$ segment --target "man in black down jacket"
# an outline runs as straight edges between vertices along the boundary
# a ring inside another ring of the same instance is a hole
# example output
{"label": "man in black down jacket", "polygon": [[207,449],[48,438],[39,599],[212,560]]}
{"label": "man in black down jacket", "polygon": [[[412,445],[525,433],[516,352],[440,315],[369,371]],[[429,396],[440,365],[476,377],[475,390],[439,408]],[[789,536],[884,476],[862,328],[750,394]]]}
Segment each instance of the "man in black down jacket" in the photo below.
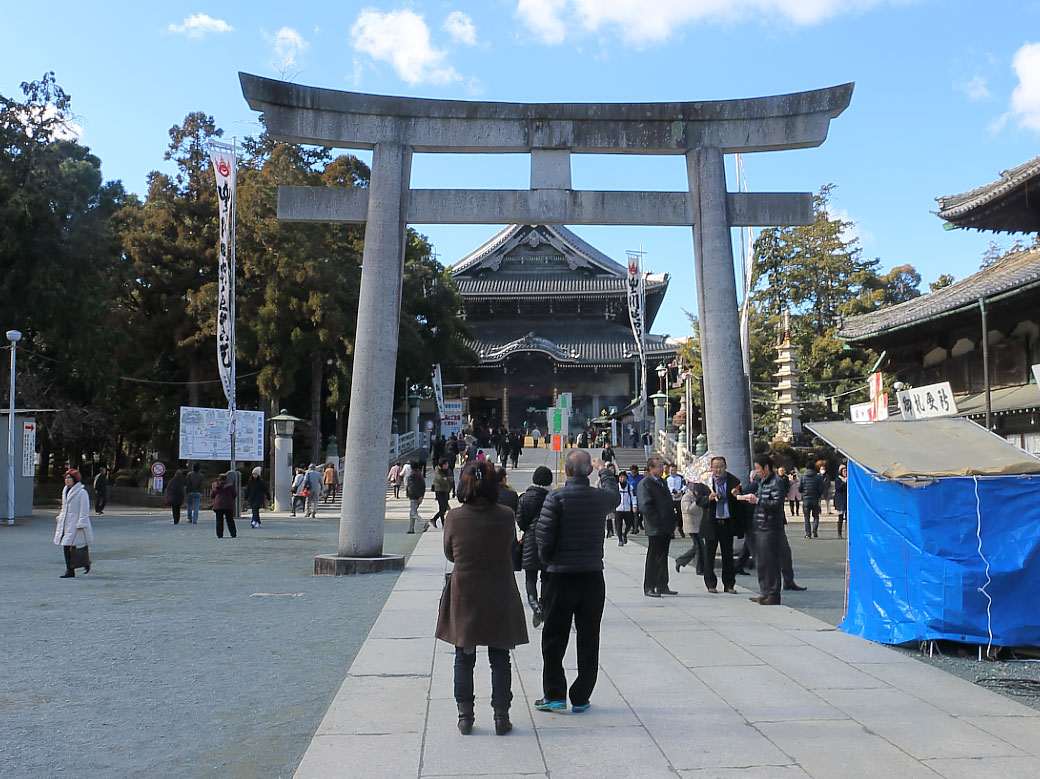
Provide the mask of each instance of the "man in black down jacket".
{"label": "man in black down jacket", "polygon": [[645,596],[656,597],[678,593],[668,588],[668,553],[671,539],[675,529],[675,519],[671,493],[663,480],[664,464],[660,457],[652,457],[647,460],[646,475],[639,483],[637,490],[639,508],[643,515],[644,526],[648,541],[643,588]]}
{"label": "man in black down jacket", "polygon": [[820,518],[821,500],[823,496],[823,481],[814,464],[810,462],[805,468],[799,485],[802,495],[805,534],[805,538],[818,537],[818,529]]}
{"label": "man in black down jacket", "polygon": [[535,529],[539,556],[547,569],[542,592],[544,619],[541,645],[543,660],[543,697],[534,703],[536,709],[547,711],[565,708],[568,692],[563,663],[572,622],[575,626],[578,674],[568,691],[573,711],[586,711],[597,678],[600,625],[605,599],[605,586],[603,574],[604,517],[618,505],[620,497],[617,487],[593,488],[588,479],[593,467],[602,468],[602,461],[591,459],[587,451],[577,449],[569,452],[565,462],[567,480],[564,486],[549,493],[544,502]]}
{"label": "man in black down jacket", "polygon": [[756,536],[756,562],[761,596],[749,598],[763,605],[779,605],[781,601],[781,537],[785,532],[785,520],[784,509],[786,497],[781,479],[774,473],[772,457],[761,454],[754,459],[757,484],[757,493],[739,496],[754,507],[753,520]]}

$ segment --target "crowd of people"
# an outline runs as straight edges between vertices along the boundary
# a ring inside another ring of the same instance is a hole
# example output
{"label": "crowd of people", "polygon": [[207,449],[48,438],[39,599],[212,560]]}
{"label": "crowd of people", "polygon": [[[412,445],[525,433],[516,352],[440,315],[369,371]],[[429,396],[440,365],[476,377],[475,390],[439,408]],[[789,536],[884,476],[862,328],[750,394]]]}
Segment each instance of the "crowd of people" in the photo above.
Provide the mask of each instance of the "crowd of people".
{"label": "crowd of people", "polygon": [[[812,539],[818,536],[818,503],[830,496],[842,521],[846,510],[847,476],[843,465],[832,483],[824,482],[825,463],[812,463],[799,475],[776,467],[771,455],[756,456],[752,473],[744,480],[729,472],[725,457],[712,457],[710,474],[702,481],[686,481],[674,466],[651,454],[642,473],[636,464],[619,473],[609,443],[599,459],[580,448],[568,450],[565,460],[566,483],[552,490],[553,473],[543,465],[534,470],[531,484],[519,497],[507,482],[507,472],[486,458],[467,457],[456,487],[452,472],[456,463],[442,458],[439,507],[445,557],[454,563],[440,606],[436,636],[455,647],[455,692],[460,733],[470,734],[475,722],[473,675],[477,647],[488,647],[495,729],[500,736],[510,730],[509,709],[512,700],[509,650],[529,641],[520,594],[510,570],[521,570],[533,627],[541,628],[542,696],[532,704],[539,711],[588,710],[596,681],[601,620],[605,599],[603,568],[605,538],[616,536],[622,548],[633,534],[644,533],[648,541],[642,583],[644,595],[653,598],[677,595],[669,580],[671,540],[689,536],[690,547],[675,557],[675,571],[693,563],[709,594],[719,592],[716,553],[720,553],[723,592],[736,595],[736,575],[756,569],[759,593],[749,599],[764,606],[781,604],[781,592],[807,589],[795,582],[785,509],[793,499]],[[577,650],[577,672],[568,687],[563,661],[573,626]],[[445,510],[452,490],[463,506]],[[735,558],[735,539],[743,539],[743,551]]]}

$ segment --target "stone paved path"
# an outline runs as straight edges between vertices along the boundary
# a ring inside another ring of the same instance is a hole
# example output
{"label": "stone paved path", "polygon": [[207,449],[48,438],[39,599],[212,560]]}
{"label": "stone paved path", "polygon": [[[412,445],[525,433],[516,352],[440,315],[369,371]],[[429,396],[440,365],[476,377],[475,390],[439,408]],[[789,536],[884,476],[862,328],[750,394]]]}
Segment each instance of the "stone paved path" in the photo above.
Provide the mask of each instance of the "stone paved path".
{"label": "stone paved path", "polygon": [[[534,642],[513,652],[515,731],[504,737],[494,736],[489,699],[489,674],[482,650],[477,665],[477,725],[471,737],[458,734],[452,693],[452,648],[431,638],[445,567],[438,531],[422,536],[296,770],[298,778],[349,776],[406,777],[588,777],[973,777],[1040,776],[1040,713],[926,665],[902,653],[845,634],[811,616],[785,606],[764,608],[748,601],[742,577],[739,595],[708,594],[694,577],[683,575],[672,580],[680,595],[657,600],[644,598],[641,589],[644,548],[634,543],[622,549],[608,543],[606,558],[607,600],[603,622],[600,676],[589,712],[552,714],[533,710],[530,703],[541,695],[538,631],[530,631]],[[537,461],[530,455],[512,485],[518,488]],[[566,662],[571,675],[575,666],[573,641]]]}

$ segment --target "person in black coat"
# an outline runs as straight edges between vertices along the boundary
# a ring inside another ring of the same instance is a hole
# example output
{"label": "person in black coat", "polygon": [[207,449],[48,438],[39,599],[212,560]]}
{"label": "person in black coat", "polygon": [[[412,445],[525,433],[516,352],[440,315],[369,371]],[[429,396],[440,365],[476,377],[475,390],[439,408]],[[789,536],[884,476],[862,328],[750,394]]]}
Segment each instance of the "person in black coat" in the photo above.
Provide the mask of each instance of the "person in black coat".
{"label": "person in black coat", "polygon": [[722,560],[722,580],[725,593],[735,593],[736,571],[733,558],[733,538],[743,536],[745,509],[733,491],[740,489],[740,479],[727,471],[727,462],[723,456],[715,456],[711,462],[712,471],[707,480],[708,496],[698,497],[697,504],[706,511],[701,526],[701,538],[705,546],[704,582],[708,592],[716,593],[718,581],[714,569],[715,552],[717,548],[721,550]]}
{"label": "person in black coat", "polygon": [[740,499],[754,506],[753,521],[756,537],[756,560],[760,590],[760,595],[749,599],[764,605],[780,605],[781,597],[782,536],[786,533],[784,509],[786,497],[782,481],[773,470],[773,459],[768,455],[759,455],[754,459],[756,483],[754,493],[741,495]]}
{"label": "person in black coat", "polygon": [[848,480],[847,465],[843,464],[838,467],[838,473],[833,485],[834,491],[833,503],[835,512],[838,514],[837,527],[837,534],[840,539],[842,536],[843,526],[847,515],[848,497]]}
{"label": "person in black coat", "polygon": [[528,601],[532,611],[532,626],[537,628],[543,623],[543,605],[538,593],[538,581],[541,576],[544,589],[545,567],[539,559],[535,534],[535,526],[553,479],[552,471],[547,466],[538,466],[532,477],[533,484],[519,497],[516,518],[517,524],[522,534],[522,568],[525,573],[525,582]]}
{"label": "person in black coat", "polygon": [[810,462],[803,472],[800,483],[805,531],[805,538],[818,537],[818,529],[820,518],[821,504],[825,487],[824,481],[814,464]]}
{"label": "person in black coat", "polygon": [[261,526],[260,513],[260,508],[270,504],[271,496],[269,489],[261,477],[261,467],[257,466],[253,469],[249,480],[244,490],[244,496],[252,512],[251,527],[256,528]]}
{"label": "person in black coat", "polygon": [[646,474],[637,487],[639,509],[643,516],[645,531],[648,538],[648,547],[645,565],[643,589],[646,596],[657,597],[678,593],[668,587],[668,551],[675,528],[675,519],[671,493],[663,480],[664,464],[660,457],[650,457],[647,462]]}
{"label": "person in black coat", "polygon": [[[547,496],[536,524],[536,535],[539,557],[546,566],[548,574],[543,588],[544,620],[541,645],[543,662],[543,697],[533,704],[540,711],[565,709],[568,693],[575,712],[588,709],[589,700],[597,679],[600,627],[605,598],[603,567],[604,519],[618,504],[620,495],[615,489],[591,487],[589,480],[593,467],[602,468],[602,461],[590,459],[587,451],[576,449],[568,453],[565,462],[567,483]],[[568,689],[563,663],[572,624],[576,633],[578,675]]]}

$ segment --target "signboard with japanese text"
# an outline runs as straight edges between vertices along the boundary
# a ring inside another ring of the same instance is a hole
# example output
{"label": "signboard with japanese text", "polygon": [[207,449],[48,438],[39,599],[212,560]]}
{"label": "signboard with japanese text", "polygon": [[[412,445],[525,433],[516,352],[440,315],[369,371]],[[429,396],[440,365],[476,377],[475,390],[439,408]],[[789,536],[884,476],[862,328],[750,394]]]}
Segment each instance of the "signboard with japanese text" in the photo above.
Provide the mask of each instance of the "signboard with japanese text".
{"label": "signboard with japanese text", "polygon": [[883,384],[884,374],[881,372],[876,372],[868,375],[868,382],[871,401],[874,400],[883,390]]}
{"label": "signboard with japanese text", "polygon": [[880,393],[874,397],[872,401],[873,407],[873,421],[879,421],[888,419],[888,393]]}
{"label": "signboard with japanese text", "polygon": [[558,397],[557,408],[565,409],[568,416],[571,412],[573,403],[573,394],[569,391],[564,393],[560,393]]}
{"label": "signboard with japanese text", "polygon": [[898,394],[900,407],[903,417],[909,419],[922,419],[956,415],[958,413],[955,400],[948,381],[902,391]]}
{"label": "signboard with japanese text", "polygon": [[34,420],[27,420],[22,423],[23,442],[22,445],[22,476],[32,478],[35,474],[36,425]]}
{"label": "signboard with japanese text", "polygon": [[441,434],[448,438],[453,433],[460,437],[462,433],[462,418],[463,404],[461,400],[445,400],[443,403],[444,410],[441,418]]}
{"label": "signboard with japanese text", "polygon": [[850,407],[851,421],[861,423],[874,421],[873,417],[874,413],[874,404],[872,401],[864,403],[854,404]]}
{"label": "signboard with japanese text", "polygon": [[[227,409],[180,407],[179,441],[180,447],[179,458],[187,460],[231,460],[229,413]],[[235,455],[237,461],[262,461],[264,457],[264,412],[246,411],[238,409],[236,413],[236,436]]]}
{"label": "signboard with japanese text", "polygon": [[569,415],[566,409],[557,407],[548,410],[548,431],[550,435],[556,435],[567,436],[569,431]]}

